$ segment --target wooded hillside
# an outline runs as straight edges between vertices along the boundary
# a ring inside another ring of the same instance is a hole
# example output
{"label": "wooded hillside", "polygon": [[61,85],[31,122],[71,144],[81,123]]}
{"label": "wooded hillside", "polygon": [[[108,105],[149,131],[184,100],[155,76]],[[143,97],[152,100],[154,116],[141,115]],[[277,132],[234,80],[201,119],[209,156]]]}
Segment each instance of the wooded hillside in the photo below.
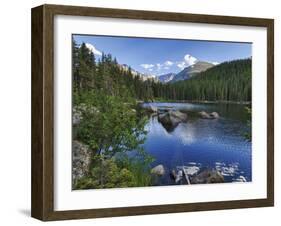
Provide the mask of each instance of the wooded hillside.
{"label": "wooded hillside", "polygon": [[103,54],[100,60],[95,60],[94,54],[86,47],[84,43],[79,47],[73,42],[73,79],[74,91],[78,93],[82,90],[89,90],[93,89],[102,90],[106,95],[115,96],[126,98],[132,98],[140,100],[148,101],[156,99],[171,100],[189,100],[232,101],[251,101],[251,59],[237,60],[220,64],[205,71],[187,80],[169,84],[165,84],[148,79],[144,81],[137,75],[133,75],[130,67],[126,70],[118,64],[117,59],[112,57],[111,54]]}

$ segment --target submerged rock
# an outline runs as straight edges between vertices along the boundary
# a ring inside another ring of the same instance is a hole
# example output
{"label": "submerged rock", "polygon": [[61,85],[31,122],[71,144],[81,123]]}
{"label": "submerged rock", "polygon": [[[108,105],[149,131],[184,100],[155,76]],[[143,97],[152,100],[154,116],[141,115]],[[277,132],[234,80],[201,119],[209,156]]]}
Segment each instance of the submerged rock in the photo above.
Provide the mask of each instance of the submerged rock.
{"label": "submerged rock", "polygon": [[237,179],[233,180],[236,182],[247,182],[246,178],[244,176],[240,175]]}
{"label": "submerged rock", "polygon": [[172,179],[176,182],[174,183],[178,183],[182,181],[184,173],[182,169],[181,171],[181,169],[176,171],[176,170],[173,169],[170,173],[171,180]]}
{"label": "submerged rock", "polygon": [[163,165],[159,164],[161,165],[158,165],[151,169],[151,173],[157,175],[157,176],[161,176],[165,174],[165,170]]}
{"label": "submerged rock", "polygon": [[185,174],[186,174],[190,176],[195,175],[198,171],[199,173],[200,168],[197,166],[183,166],[182,168]]}
{"label": "submerged rock", "polygon": [[175,180],[177,176],[177,174],[175,170],[173,169],[170,173],[170,175],[171,179]]}
{"label": "submerged rock", "polygon": [[183,177],[183,171],[181,170],[179,170],[177,174],[175,179],[175,183],[177,183],[181,181]]}
{"label": "submerged rock", "polygon": [[218,171],[214,170],[206,169],[208,170],[205,170],[200,173],[192,178],[191,181],[192,184],[197,184],[214,183],[223,183],[224,181],[224,177]]}
{"label": "submerged rock", "polygon": [[167,131],[170,132],[174,130],[178,125],[179,123],[184,122],[187,120],[187,115],[179,111],[168,111],[170,112],[163,113],[158,115],[158,120]]}
{"label": "submerged rock", "polygon": [[219,114],[216,112],[208,113],[204,111],[202,111],[198,113],[201,118],[206,119],[215,119],[219,118]]}

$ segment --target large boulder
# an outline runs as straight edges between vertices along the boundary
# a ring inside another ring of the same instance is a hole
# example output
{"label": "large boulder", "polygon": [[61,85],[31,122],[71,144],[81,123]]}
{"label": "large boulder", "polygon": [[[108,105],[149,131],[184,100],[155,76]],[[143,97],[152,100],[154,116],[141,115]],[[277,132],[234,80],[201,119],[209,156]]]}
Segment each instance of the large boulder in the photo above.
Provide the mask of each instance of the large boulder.
{"label": "large boulder", "polygon": [[179,123],[184,122],[187,120],[187,115],[179,111],[168,111],[170,112],[163,113],[158,115],[158,120],[168,132],[170,132],[174,130],[178,125]]}
{"label": "large boulder", "polygon": [[218,183],[222,183],[224,182],[224,178],[222,174],[219,172],[215,170],[205,169],[207,170],[202,171],[202,172],[195,176],[191,179],[191,184],[199,184]]}
{"label": "large boulder", "polygon": [[91,162],[92,152],[87,145],[84,144],[79,142],[80,141],[73,141],[73,145],[72,170],[73,183],[74,185],[76,181],[89,173],[90,166]]}
{"label": "large boulder", "polygon": [[151,169],[151,173],[158,176],[161,176],[165,174],[165,170],[164,166],[160,164],[161,165],[158,165]]}
{"label": "large boulder", "polygon": [[179,111],[171,111],[170,113],[173,118],[177,118],[183,122],[187,120],[187,114],[183,113]]}
{"label": "large boulder", "polygon": [[216,112],[208,113],[204,111],[202,111],[198,113],[201,118],[206,119],[215,119],[219,118],[219,114]]}

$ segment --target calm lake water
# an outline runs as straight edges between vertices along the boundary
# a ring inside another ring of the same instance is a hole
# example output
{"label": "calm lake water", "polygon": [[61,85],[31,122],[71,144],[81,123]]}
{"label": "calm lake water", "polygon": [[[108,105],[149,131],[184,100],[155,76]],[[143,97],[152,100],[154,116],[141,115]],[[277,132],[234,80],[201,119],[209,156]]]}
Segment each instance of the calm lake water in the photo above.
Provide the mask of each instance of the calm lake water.
{"label": "calm lake water", "polygon": [[[235,104],[205,104],[183,103],[145,103],[142,107],[154,106],[159,109],[168,107],[179,111],[187,112],[188,118],[187,122],[181,123],[170,133],[158,122],[157,115],[151,115],[148,123],[146,126],[148,133],[144,146],[147,152],[151,154],[156,159],[153,163],[152,167],[161,164],[165,167],[166,173],[181,166],[191,167],[191,169],[198,169],[202,170],[206,168],[216,169],[223,174],[226,182],[236,181],[241,175],[248,181],[252,181],[252,175],[251,171],[252,165],[251,159],[252,159],[251,143],[245,139],[244,134],[248,129],[247,122],[247,114],[245,110],[245,105]],[[203,119],[194,116],[200,111],[212,112],[215,111],[219,113],[220,119]],[[160,184],[165,185],[174,183],[167,174],[161,181]]]}

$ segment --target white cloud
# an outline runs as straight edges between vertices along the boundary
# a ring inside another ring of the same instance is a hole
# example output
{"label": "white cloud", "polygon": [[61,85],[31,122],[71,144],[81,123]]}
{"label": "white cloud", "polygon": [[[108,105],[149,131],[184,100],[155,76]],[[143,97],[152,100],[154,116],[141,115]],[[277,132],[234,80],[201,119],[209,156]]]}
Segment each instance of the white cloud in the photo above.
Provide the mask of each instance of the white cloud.
{"label": "white cloud", "polygon": [[198,60],[194,57],[188,54],[187,53],[184,57],[184,61],[177,62],[177,67],[181,68],[179,69],[185,69],[183,68],[188,67],[194,65]]}
{"label": "white cloud", "polygon": [[163,66],[159,63],[156,64],[158,70],[160,70],[162,67]]}
{"label": "white cloud", "polygon": [[210,62],[215,65],[221,64],[218,62]]}
{"label": "white cloud", "polygon": [[154,70],[151,68],[149,68],[148,71],[152,72]]}
{"label": "white cloud", "polygon": [[145,69],[149,69],[154,67],[154,65],[152,64],[141,64],[140,66],[144,68]]}
{"label": "white cloud", "polygon": [[170,67],[166,66],[163,68],[166,70],[170,69]]}
{"label": "white cloud", "polygon": [[174,63],[171,61],[167,60],[164,64],[166,66],[172,66]]}
{"label": "white cloud", "polygon": [[181,62],[176,65],[181,69],[184,69],[186,66],[185,62]]}
{"label": "white cloud", "polygon": [[89,43],[85,43],[86,47],[93,52],[94,56],[95,55],[101,56],[102,54],[100,51],[95,48],[95,46],[93,46],[93,45]]}
{"label": "white cloud", "polygon": [[184,58],[186,65],[186,66],[190,66],[196,63],[198,60],[194,57],[188,54],[187,53],[184,57]]}

